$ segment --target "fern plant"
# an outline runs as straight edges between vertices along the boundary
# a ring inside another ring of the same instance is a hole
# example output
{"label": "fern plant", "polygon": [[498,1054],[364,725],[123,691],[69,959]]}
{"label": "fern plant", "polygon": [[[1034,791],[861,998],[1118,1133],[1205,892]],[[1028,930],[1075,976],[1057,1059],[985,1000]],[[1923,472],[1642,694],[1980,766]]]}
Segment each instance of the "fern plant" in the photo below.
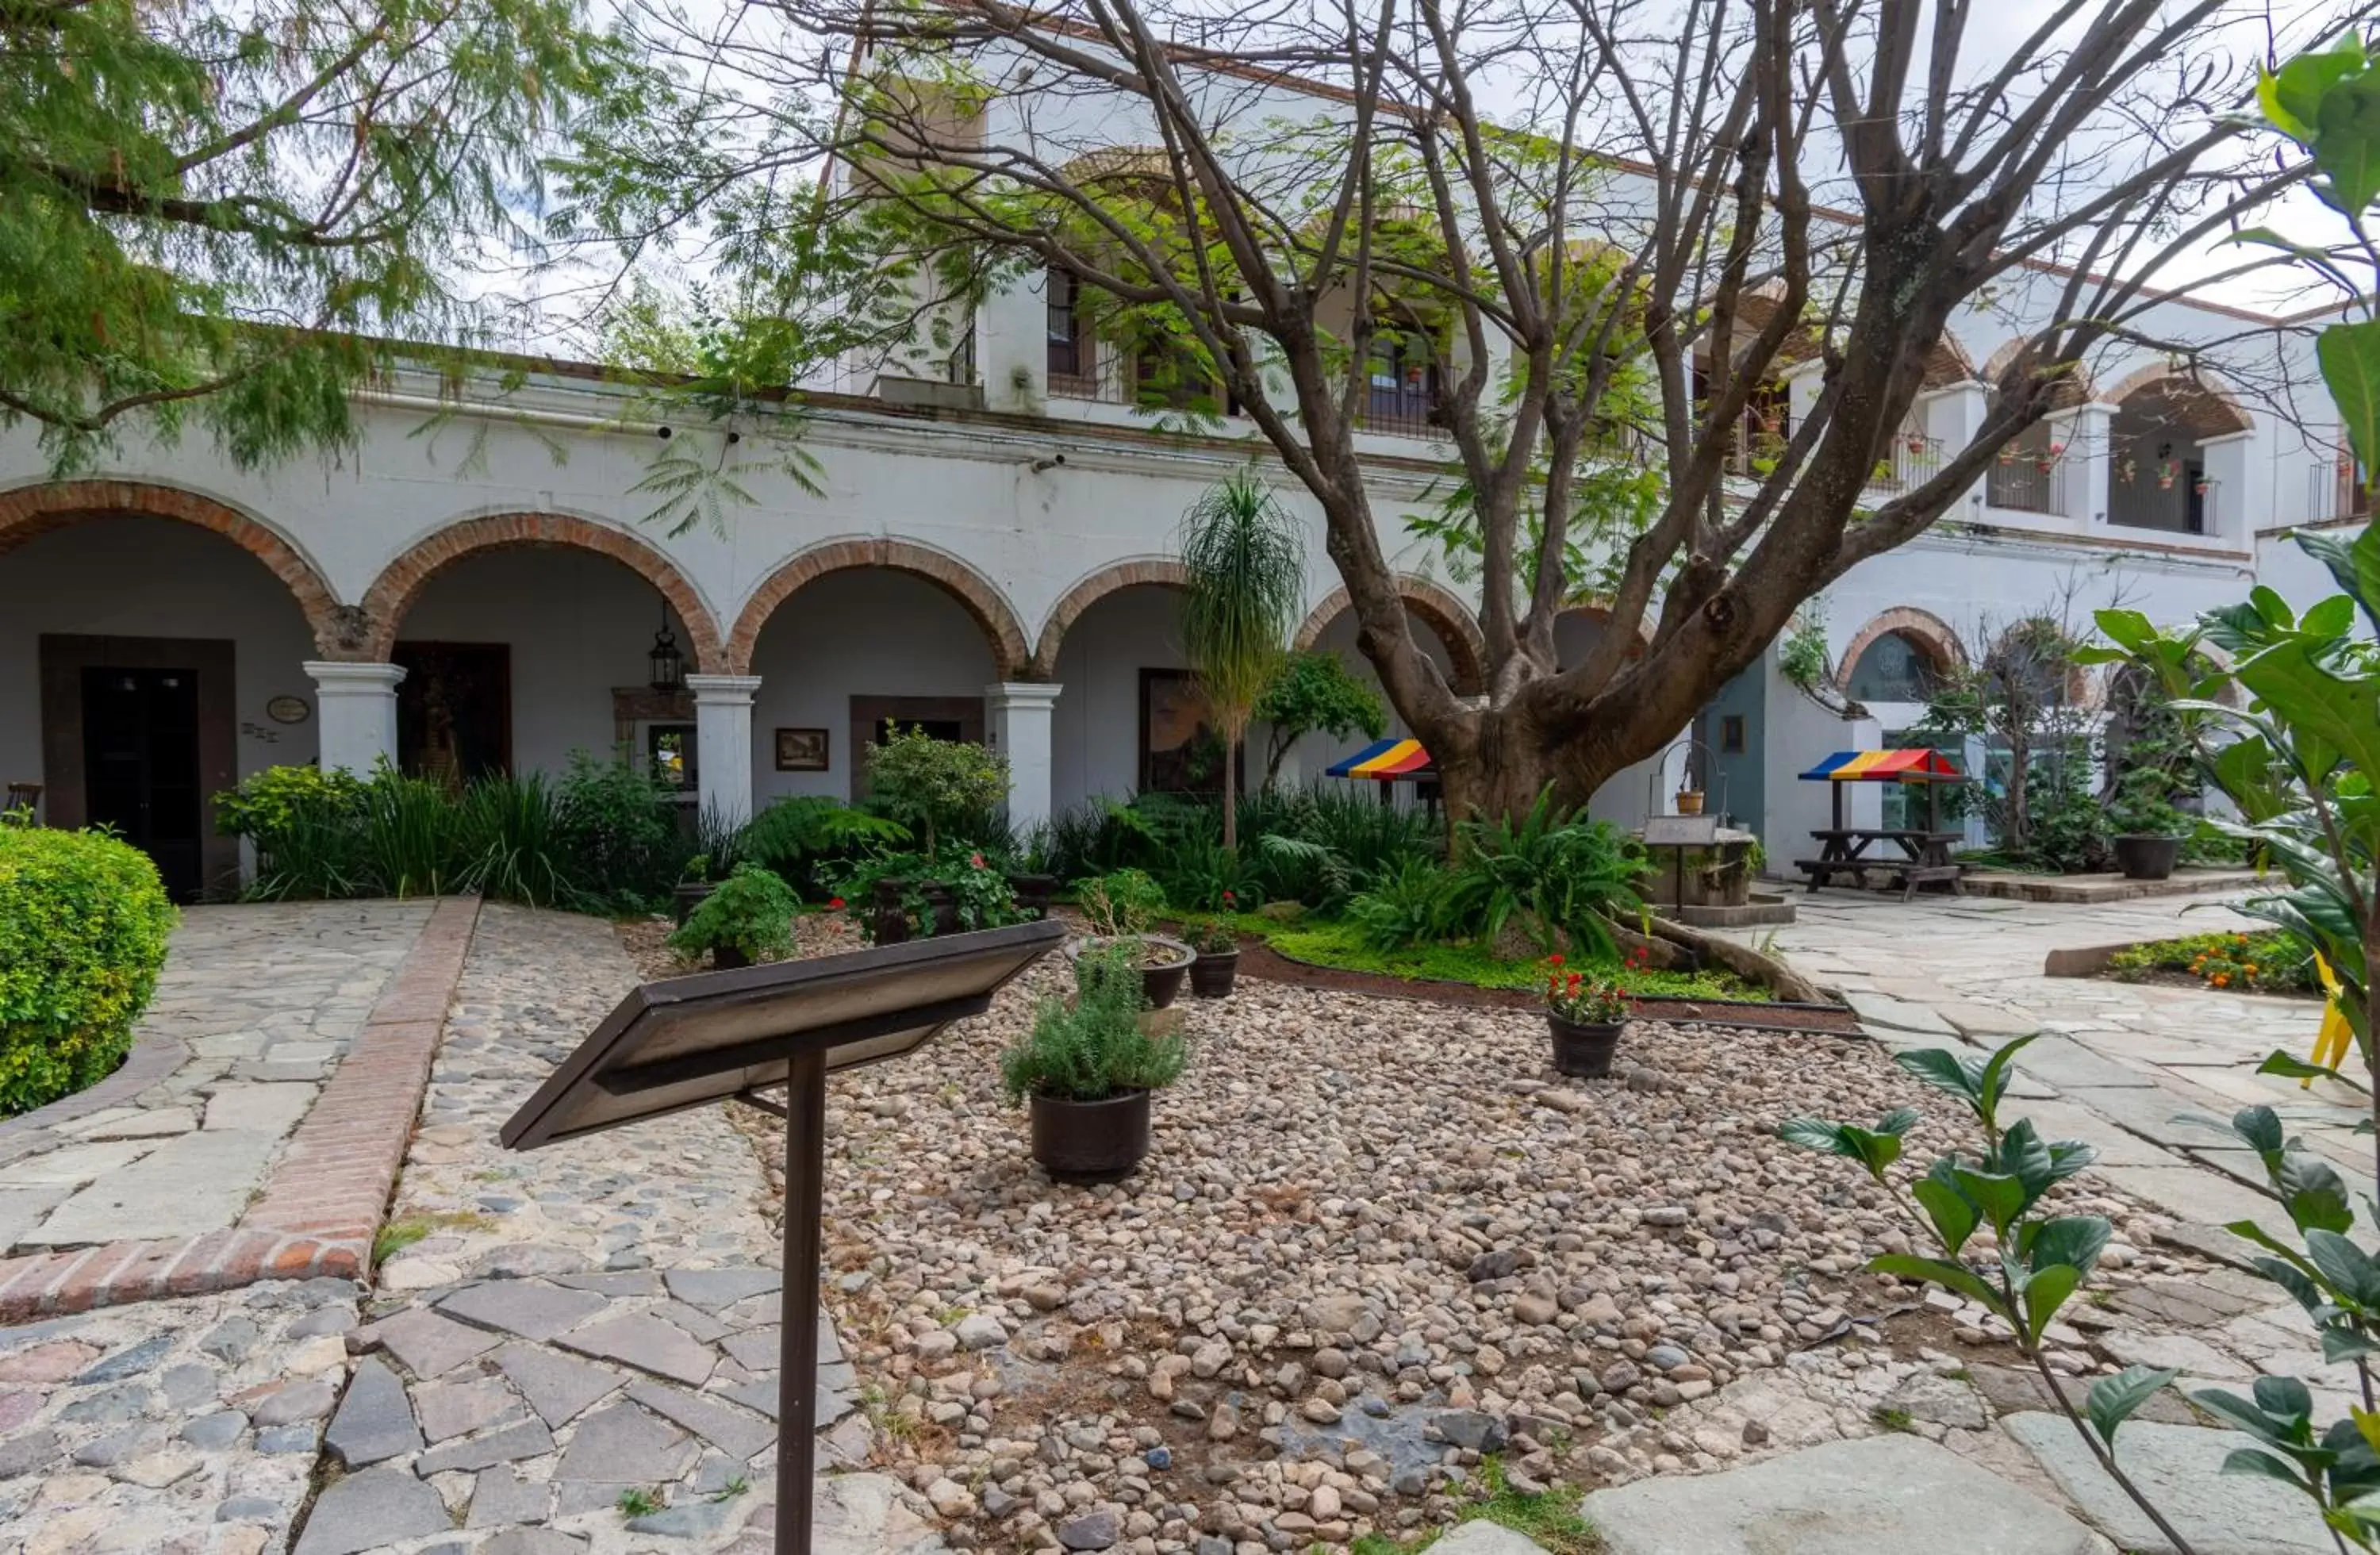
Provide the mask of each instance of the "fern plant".
{"label": "fern plant", "polygon": [[1556,804],[1548,787],[1520,820],[1468,818],[1456,824],[1457,856],[1444,900],[1444,922],[1450,929],[1491,944],[1515,922],[1543,954],[1558,951],[1566,937],[1572,949],[1599,957],[1615,958],[1619,951],[1609,927],[1611,918],[1645,909],[1636,889],[1649,869],[1637,847],[1613,827]]}

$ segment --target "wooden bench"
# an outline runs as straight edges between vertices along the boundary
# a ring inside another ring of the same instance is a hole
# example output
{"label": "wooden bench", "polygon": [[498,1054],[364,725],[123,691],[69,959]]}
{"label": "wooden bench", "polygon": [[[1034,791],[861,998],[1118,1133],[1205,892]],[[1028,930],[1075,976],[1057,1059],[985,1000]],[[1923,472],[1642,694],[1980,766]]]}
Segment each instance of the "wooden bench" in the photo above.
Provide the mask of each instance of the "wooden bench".
{"label": "wooden bench", "polygon": [[1963,867],[1954,863],[1929,863],[1908,859],[1855,857],[1850,858],[1795,860],[1795,868],[1810,877],[1808,888],[1813,893],[1824,888],[1836,875],[1848,874],[1864,885],[1865,873],[1870,869],[1888,872],[1893,884],[1903,890],[1904,902],[1912,898],[1921,885],[1948,882],[1953,894],[1960,894]]}

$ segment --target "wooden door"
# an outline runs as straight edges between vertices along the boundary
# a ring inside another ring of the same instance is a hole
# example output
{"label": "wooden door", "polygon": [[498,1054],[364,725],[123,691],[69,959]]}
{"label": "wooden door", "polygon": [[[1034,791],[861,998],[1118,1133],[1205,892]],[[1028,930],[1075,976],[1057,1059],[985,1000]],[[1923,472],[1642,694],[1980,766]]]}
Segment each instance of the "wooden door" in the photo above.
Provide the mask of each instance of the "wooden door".
{"label": "wooden door", "polygon": [[153,859],[170,896],[178,903],[199,900],[206,880],[202,856],[206,804],[200,763],[198,672],[193,668],[129,668],[86,665],[81,674],[85,809],[89,823],[111,827]]}

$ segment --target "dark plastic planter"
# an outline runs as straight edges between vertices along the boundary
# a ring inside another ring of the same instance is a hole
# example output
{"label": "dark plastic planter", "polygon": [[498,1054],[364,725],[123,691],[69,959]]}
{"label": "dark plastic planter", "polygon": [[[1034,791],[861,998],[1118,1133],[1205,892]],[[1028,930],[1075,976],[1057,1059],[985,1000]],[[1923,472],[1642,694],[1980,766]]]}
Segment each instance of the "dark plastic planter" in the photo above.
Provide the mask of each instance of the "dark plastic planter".
{"label": "dark plastic planter", "polygon": [[905,942],[910,937],[909,922],[902,900],[907,882],[903,879],[886,878],[876,881],[873,888],[872,914],[875,944],[885,945]]}
{"label": "dark plastic planter", "polygon": [[1229,997],[1233,990],[1240,953],[1235,949],[1225,953],[1199,953],[1189,967],[1188,979],[1193,994],[1200,999],[1221,999]]}
{"label": "dark plastic planter", "polygon": [[1029,1102],[1032,1158],[1056,1180],[1070,1182],[1107,1182],[1127,1177],[1148,1153],[1151,1144],[1151,1093],[1142,1088],[1097,1100],[1082,1101],[1033,1095]]}
{"label": "dark plastic planter", "polygon": [[2142,881],[2161,881],[2169,877],[2179,862],[2181,839],[2170,836],[2126,835],[2114,838],[2113,846],[2119,868],[2127,879]]}
{"label": "dark plastic planter", "polygon": [[712,947],[710,953],[711,967],[716,970],[743,968],[751,966],[749,958],[740,950],[729,945],[720,944]]}
{"label": "dark plastic planter", "polygon": [[1574,1023],[1548,1012],[1548,1020],[1551,1035],[1554,1066],[1560,1075],[1599,1079],[1609,1075],[1614,1054],[1622,1031],[1622,1023]]}
{"label": "dark plastic planter", "polygon": [[953,888],[945,882],[929,881],[922,883],[920,890],[928,904],[931,915],[929,935],[941,936],[956,933],[959,929],[959,916]]}
{"label": "dark plastic planter", "polygon": [[681,882],[674,888],[672,910],[674,923],[682,928],[694,909],[716,889],[713,883],[706,881]]}
{"label": "dark plastic planter", "polygon": [[[1147,946],[1157,947],[1168,953],[1169,958],[1164,964],[1142,967],[1144,996],[1150,1009],[1169,1008],[1178,998],[1185,978],[1197,955],[1184,942],[1163,936],[1146,934],[1129,937]],[[1095,936],[1070,942],[1066,951],[1070,959],[1079,954],[1085,947],[1112,942]]]}
{"label": "dark plastic planter", "polygon": [[1059,884],[1056,876],[1045,874],[1016,873],[1006,876],[1019,909],[1035,921],[1046,919]]}

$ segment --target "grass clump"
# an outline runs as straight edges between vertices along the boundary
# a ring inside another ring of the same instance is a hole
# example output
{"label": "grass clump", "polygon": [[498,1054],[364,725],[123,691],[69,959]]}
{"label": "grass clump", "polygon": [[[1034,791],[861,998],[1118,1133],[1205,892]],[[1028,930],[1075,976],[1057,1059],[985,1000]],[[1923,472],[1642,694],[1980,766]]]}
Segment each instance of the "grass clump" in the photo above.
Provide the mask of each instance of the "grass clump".
{"label": "grass clump", "polygon": [[485,1215],[468,1211],[427,1213],[399,1217],[384,1223],[373,1236],[372,1261],[374,1268],[440,1230],[493,1231],[496,1223]]}
{"label": "grass clump", "polygon": [[623,1516],[630,1518],[651,1515],[664,1510],[667,1503],[661,1491],[631,1487],[622,1490],[615,1505]]}
{"label": "grass clump", "polygon": [[[1553,1555],[1604,1555],[1607,1546],[1577,1511],[1578,1493],[1558,1483],[1540,1493],[1524,1493],[1512,1486],[1498,1458],[1483,1458],[1480,1468],[1485,1494],[1461,1511],[1457,1525],[1485,1520],[1525,1536]],[[1350,1542],[1351,1555],[1419,1555],[1444,1535],[1439,1529],[1410,1543],[1401,1543],[1386,1534],[1373,1533]]]}

